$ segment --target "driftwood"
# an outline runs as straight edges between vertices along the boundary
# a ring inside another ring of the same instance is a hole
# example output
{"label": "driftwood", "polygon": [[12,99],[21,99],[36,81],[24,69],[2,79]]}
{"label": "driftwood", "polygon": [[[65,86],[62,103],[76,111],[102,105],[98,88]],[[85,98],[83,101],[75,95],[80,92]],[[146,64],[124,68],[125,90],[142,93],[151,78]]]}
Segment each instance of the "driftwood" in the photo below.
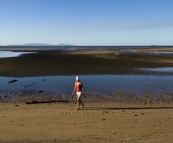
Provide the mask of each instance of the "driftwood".
{"label": "driftwood", "polygon": [[26,102],[24,103],[27,104],[33,104],[46,103],[59,102],[70,102],[67,100],[54,100],[46,101],[42,101],[32,100],[34,101]]}

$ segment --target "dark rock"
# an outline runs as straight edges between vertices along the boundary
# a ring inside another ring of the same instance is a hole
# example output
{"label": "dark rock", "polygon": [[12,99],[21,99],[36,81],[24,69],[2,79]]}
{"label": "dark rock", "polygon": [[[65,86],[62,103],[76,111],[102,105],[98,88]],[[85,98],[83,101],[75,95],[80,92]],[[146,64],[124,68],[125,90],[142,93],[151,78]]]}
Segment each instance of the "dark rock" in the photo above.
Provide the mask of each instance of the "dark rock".
{"label": "dark rock", "polygon": [[19,80],[14,79],[16,80],[12,80],[8,82],[10,83],[17,82]]}

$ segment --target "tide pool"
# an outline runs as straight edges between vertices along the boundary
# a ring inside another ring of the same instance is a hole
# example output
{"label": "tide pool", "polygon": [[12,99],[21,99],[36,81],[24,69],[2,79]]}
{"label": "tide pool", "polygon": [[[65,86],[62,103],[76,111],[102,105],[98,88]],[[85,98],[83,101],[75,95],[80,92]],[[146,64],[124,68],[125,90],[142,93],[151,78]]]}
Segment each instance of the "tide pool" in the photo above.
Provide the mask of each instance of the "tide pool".
{"label": "tide pool", "polygon": [[[162,76],[130,75],[79,75],[80,78],[83,83],[84,87],[86,93],[107,94],[114,92],[128,92],[136,94],[139,94],[149,92],[154,94],[161,93],[173,93],[173,76]],[[18,78],[4,77],[0,77],[0,96],[3,96],[4,91],[5,92],[12,93],[22,91],[29,90],[37,92],[42,91],[43,93],[62,94],[71,94],[74,88],[75,76],[46,76],[44,77],[28,77]],[[11,81],[16,80],[15,83]]]}

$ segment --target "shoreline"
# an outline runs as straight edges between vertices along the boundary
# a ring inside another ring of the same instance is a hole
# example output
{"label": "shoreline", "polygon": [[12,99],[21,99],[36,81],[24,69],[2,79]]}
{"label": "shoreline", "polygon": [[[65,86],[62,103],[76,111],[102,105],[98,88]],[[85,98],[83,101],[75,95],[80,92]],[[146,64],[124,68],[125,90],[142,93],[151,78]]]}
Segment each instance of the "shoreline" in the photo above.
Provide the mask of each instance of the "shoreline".
{"label": "shoreline", "polygon": [[[155,106],[162,107],[163,105],[165,106],[169,106],[173,105],[173,93],[159,93],[156,95],[151,93],[145,92],[147,93],[137,94],[124,92],[113,92],[115,93],[101,95],[99,94],[94,94],[90,93],[90,94],[85,93],[85,97],[82,96],[82,100],[86,103],[111,103],[118,104],[131,105],[129,104],[136,105],[140,105],[143,107],[151,107]],[[75,103],[76,101],[75,97],[74,99],[71,98],[71,94],[55,94],[40,92],[40,93],[32,91],[23,90],[23,93],[21,90],[20,93],[15,93],[15,96],[7,96],[7,95],[3,97],[1,95],[0,103],[7,103],[20,104],[24,104],[28,102],[30,102],[30,104],[36,104],[57,103]]]}

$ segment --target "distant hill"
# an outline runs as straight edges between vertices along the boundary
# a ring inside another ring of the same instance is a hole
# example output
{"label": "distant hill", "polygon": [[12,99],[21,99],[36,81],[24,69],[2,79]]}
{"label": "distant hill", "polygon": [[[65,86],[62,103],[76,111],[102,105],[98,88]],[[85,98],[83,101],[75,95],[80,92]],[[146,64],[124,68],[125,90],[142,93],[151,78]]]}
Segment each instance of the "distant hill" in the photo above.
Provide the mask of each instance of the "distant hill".
{"label": "distant hill", "polygon": [[54,46],[50,44],[39,43],[28,43],[21,46]]}
{"label": "distant hill", "polygon": [[66,44],[62,44],[54,45],[50,44],[38,43],[30,43],[22,45],[25,46],[72,46],[74,45]]}
{"label": "distant hill", "polygon": [[60,44],[54,45],[50,44],[38,43],[26,43],[28,44],[20,45],[6,45],[9,46],[73,46],[75,45],[67,44]]}

